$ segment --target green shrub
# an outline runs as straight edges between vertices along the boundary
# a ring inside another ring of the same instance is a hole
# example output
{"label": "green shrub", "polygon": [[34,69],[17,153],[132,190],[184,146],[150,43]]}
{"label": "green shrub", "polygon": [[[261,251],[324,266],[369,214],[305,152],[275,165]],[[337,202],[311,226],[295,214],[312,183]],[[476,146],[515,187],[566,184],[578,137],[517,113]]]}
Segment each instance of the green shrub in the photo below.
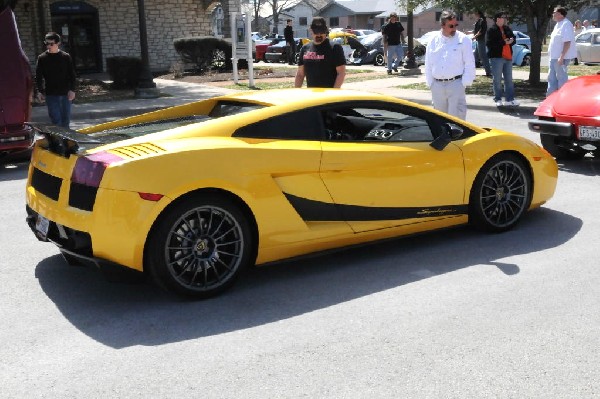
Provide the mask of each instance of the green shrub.
{"label": "green shrub", "polygon": [[174,40],[174,47],[184,63],[193,65],[197,72],[202,72],[210,69],[225,70],[232,70],[232,64],[231,60],[232,54],[232,48],[231,43],[225,40],[210,36],[205,37],[192,37],[178,38]]}
{"label": "green shrub", "polygon": [[108,73],[113,83],[113,87],[117,89],[133,88],[137,87],[142,67],[142,63],[141,58],[121,56],[117,56],[115,57],[110,57],[106,59]]}

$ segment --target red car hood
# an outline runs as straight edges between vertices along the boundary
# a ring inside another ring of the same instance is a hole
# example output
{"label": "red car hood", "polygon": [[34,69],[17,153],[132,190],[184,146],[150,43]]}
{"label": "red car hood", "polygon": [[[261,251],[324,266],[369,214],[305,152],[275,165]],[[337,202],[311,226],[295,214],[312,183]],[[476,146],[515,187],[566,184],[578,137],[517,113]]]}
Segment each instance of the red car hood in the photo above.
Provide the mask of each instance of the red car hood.
{"label": "red car hood", "polygon": [[600,75],[589,75],[571,79],[559,90],[544,100],[536,110],[535,115],[553,117],[557,115],[569,115],[585,117],[596,117],[600,116]]}
{"label": "red car hood", "polygon": [[30,98],[32,91],[32,82],[31,71],[28,59],[22,49],[13,12],[9,6],[0,11],[0,38],[2,38],[2,55],[0,62],[0,131],[10,128],[21,128],[23,123],[29,119],[30,113]]}

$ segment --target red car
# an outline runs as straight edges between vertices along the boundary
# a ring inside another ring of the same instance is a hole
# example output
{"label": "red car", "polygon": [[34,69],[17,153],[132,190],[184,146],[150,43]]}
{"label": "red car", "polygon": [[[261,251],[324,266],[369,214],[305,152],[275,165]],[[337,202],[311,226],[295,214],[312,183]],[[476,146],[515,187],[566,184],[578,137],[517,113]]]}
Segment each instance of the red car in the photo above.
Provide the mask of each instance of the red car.
{"label": "red car", "polygon": [[31,110],[32,78],[29,62],[21,46],[13,11],[3,1],[0,5],[0,35],[2,39],[3,55],[0,59],[0,159],[7,157],[17,157],[29,153],[33,144],[34,132],[24,123],[29,120]]}
{"label": "red car", "polygon": [[579,77],[571,79],[558,90],[545,99],[534,113],[540,120],[529,122],[529,129],[541,135],[541,142],[544,148],[557,159],[581,159],[588,153],[593,153],[595,157],[600,157],[600,95],[600,74]]}

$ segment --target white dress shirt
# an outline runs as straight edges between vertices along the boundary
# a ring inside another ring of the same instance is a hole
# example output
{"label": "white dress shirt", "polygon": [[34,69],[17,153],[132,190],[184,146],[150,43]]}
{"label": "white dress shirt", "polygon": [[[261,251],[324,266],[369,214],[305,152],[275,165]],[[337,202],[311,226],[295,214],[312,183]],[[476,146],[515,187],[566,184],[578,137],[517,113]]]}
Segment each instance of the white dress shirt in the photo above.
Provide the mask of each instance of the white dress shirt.
{"label": "white dress shirt", "polygon": [[449,37],[443,36],[441,29],[429,42],[426,49],[425,66],[426,83],[429,88],[435,79],[450,79],[456,76],[462,75],[462,83],[464,87],[470,86],[473,82],[475,78],[476,72],[475,62],[472,47],[472,40],[466,35],[458,30],[454,36]]}
{"label": "white dress shirt", "polygon": [[551,35],[548,50],[548,55],[550,59],[558,59],[562,53],[563,49],[563,44],[566,42],[570,42],[569,48],[563,58],[566,59],[572,59],[577,58],[577,54],[574,31],[572,23],[566,18],[556,23]]}

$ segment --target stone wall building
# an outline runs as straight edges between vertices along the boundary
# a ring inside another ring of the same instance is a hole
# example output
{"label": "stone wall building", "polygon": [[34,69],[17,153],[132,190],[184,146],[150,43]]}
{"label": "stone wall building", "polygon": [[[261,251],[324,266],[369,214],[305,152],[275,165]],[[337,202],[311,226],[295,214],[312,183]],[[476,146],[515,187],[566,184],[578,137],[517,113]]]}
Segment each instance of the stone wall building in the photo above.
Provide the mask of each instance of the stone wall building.
{"label": "stone wall building", "polygon": [[[14,9],[23,48],[33,66],[38,55],[46,49],[43,43],[45,32],[55,31],[63,36],[63,44],[61,48],[72,55],[79,73],[101,72],[106,70],[106,58],[117,56],[129,56],[140,57],[140,36],[138,10],[138,0],[93,0],[81,1],[59,0],[18,0]],[[190,36],[217,36],[230,37],[228,18],[231,12],[240,12],[240,0],[171,0],[167,2],[158,0],[141,0],[144,5],[150,69],[156,71],[169,70],[179,59],[173,45],[174,38]]]}

